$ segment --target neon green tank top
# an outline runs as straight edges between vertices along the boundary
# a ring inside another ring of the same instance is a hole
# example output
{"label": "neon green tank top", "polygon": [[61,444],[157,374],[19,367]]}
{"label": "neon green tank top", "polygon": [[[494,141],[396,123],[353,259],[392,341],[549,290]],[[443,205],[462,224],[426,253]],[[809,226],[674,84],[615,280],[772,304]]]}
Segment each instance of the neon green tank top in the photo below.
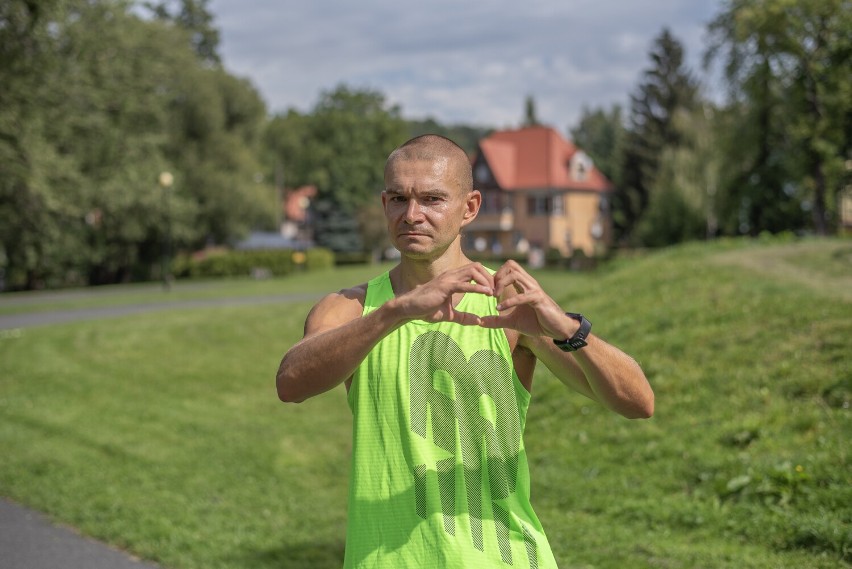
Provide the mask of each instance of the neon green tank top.
{"label": "neon green tank top", "polygon": [[[382,339],[355,372],[347,399],[353,414],[353,448],[344,568],[396,569],[555,568],[556,564],[542,527],[530,504],[528,466],[522,438],[530,396],[517,377],[504,331],[443,322],[434,324],[412,320]],[[369,281],[363,315],[371,312],[394,296],[388,273]],[[496,300],[490,296],[466,293],[456,309],[481,315],[496,314]]]}

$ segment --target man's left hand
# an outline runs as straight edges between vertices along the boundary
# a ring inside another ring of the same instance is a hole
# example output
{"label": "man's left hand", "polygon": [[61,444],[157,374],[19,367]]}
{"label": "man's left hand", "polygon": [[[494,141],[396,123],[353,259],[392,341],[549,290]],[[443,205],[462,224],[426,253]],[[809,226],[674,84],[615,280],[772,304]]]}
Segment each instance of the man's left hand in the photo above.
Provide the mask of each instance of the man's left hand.
{"label": "man's left hand", "polygon": [[540,284],[515,261],[510,260],[500,267],[494,275],[494,294],[499,300],[497,307],[499,315],[481,317],[481,326],[491,328],[510,328],[529,336],[546,336],[558,339],[570,338],[578,328],[579,324],[574,320],[566,316],[562,308],[541,288]]}

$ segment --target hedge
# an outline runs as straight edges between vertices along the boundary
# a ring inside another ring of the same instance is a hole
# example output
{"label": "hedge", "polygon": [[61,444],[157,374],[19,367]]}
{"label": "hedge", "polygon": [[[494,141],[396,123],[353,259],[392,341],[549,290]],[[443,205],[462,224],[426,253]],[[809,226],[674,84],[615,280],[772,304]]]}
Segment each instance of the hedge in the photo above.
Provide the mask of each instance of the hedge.
{"label": "hedge", "polygon": [[172,266],[173,274],[177,277],[199,278],[253,276],[285,276],[297,270],[306,270],[315,271],[333,267],[335,263],[334,253],[328,249],[314,248],[303,251],[288,249],[260,250],[216,250],[208,252],[202,257],[196,258],[184,255],[176,258]]}

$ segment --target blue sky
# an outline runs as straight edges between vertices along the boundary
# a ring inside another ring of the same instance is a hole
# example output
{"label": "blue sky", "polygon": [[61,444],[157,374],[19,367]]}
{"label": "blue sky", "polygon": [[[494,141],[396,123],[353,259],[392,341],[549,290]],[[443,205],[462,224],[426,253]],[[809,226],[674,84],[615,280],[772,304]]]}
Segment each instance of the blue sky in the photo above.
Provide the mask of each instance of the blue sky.
{"label": "blue sky", "polygon": [[210,7],[222,36],[220,48],[227,70],[251,80],[273,113],[292,108],[309,111],[321,92],[342,84],[381,91],[391,103],[399,104],[405,118],[433,117],[442,122],[514,127],[522,120],[526,95],[534,96],[539,120],[564,132],[575,124],[583,107],[626,105],[648,62],[648,52],[654,39],[666,25],[685,46],[688,62],[701,78],[700,60],[704,50],[706,25],[721,8],[720,0],[528,0],[524,2],[501,0],[422,0],[415,2],[380,0],[338,1],[324,0],[211,0]]}

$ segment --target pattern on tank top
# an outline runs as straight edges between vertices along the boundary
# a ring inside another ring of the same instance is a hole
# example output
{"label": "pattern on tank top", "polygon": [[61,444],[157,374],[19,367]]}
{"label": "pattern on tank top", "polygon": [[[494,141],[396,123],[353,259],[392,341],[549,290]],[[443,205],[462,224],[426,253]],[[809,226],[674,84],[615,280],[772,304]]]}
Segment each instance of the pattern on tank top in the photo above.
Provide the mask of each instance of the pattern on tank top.
{"label": "pattern on tank top", "polygon": [[[501,502],[516,492],[521,435],[519,413],[513,390],[505,388],[512,385],[512,364],[498,353],[488,349],[479,350],[468,359],[454,339],[440,331],[429,331],[419,336],[412,345],[409,359],[411,431],[425,440],[430,440],[427,425],[431,425],[431,443],[454,456],[436,461],[434,465],[414,464],[416,510],[424,521],[429,515],[427,503],[427,473],[433,469],[437,475],[444,530],[450,535],[456,536],[456,436],[460,442],[464,484],[473,545],[483,552],[483,518],[487,510],[482,498],[491,497],[487,508],[492,514],[501,557],[505,564],[514,565],[510,539],[511,515]],[[530,569],[538,568],[536,541],[531,532],[521,523],[516,529],[523,537]],[[483,475],[487,475],[487,495],[483,484]]]}

